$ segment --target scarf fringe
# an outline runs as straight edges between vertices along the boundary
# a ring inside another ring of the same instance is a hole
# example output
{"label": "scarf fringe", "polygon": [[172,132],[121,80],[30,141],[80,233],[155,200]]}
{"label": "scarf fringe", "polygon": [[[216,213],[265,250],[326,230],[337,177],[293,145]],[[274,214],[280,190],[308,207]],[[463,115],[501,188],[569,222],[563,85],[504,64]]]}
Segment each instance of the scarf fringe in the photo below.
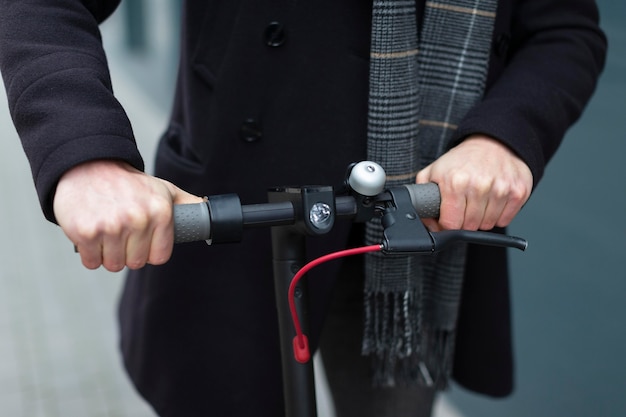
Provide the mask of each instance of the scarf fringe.
{"label": "scarf fringe", "polygon": [[[373,4],[370,70],[370,97],[368,117],[367,158],[382,165],[390,176],[402,178],[408,173],[415,173],[440,156],[450,145],[454,132],[449,126],[458,126],[468,112],[483,96],[498,0],[442,0],[437,5],[427,4],[418,29],[414,2],[398,2],[390,0],[375,0]],[[400,383],[422,383],[439,387],[446,387],[452,367],[454,346],[454,334],[463,281],[465,253],[449,250],[422,260],[412,256],[386,257],[366,256],[365,271],[365,329],[362,351],[374,359],[374,378],[377,385],[390,386]],[[382,228],[376,220],[366,225],[366,243],[373,244],[380,242]],[[389,181],[388,186],[394,186],[406,181]],[[464,9],[481,11],[486,13],[466,13]],[[439,123],[418,123],[419,120],[431,120]]]}
{"label": "scarf fringe", "polygon": [[374,386],[386,387],[420,385],[432,387],[441,390],[448,388],[453,363],[455,331],[435,330],[423,331],[420,311],[414,302],[420,295],[418,290],[403,292],[365,292],[365,318],[362,354],[372,357],[372,381]]}

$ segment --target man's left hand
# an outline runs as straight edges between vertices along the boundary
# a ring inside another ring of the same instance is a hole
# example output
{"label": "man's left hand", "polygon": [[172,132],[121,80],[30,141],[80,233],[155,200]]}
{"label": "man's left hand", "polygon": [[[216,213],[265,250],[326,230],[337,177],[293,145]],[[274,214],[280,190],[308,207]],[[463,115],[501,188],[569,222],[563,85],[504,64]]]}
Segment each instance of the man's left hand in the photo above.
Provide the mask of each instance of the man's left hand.
{"label": "man's left hand", "polygon": [[508,226],[529,198],[533,187],[533,176],[528,166],[508,147],[495,139],[482,135],[472,135],[418,173],[416,179],[417,183],[435,182],[439,185],[441,196],[440,216],[438,220],[428,219],[424,221],[427,227],[432,231],[457,229],[474,230],[489,230],[496,226],[501,227]]}

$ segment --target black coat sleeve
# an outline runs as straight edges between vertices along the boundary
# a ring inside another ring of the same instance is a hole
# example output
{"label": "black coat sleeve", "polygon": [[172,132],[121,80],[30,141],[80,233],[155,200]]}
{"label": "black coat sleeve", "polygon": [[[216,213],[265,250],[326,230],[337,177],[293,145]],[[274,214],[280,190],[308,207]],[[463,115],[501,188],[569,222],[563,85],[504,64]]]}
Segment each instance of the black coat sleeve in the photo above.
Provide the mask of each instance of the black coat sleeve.
{"label": "black coat sleeve", "polygon": [[57,182],[62,174],[75,165],[94,159],[122,159],[143,170],[143,162],[135,143],[130,123],[123,109],[113,95],[107,63],[101,40],[98,24],[113,12],[120,0],[54,0],[0,0],[0,68],[6,89],[10,112],[30,164],[35,184],[44,213],[48,219],[54,221],[52,201]]}
{"label": "black coat sleeve", "polygon": [[[566,131],[578,118],[594,90],[605,60],[606,40],[598,25],[598,12],[593,0],[554,0],[532,1],[519,0],[511,3],[500,1],[500,9],[512,4],[512,9],[498,10],[499,18],[508,19],[496,28],[495,37],[497,41],[491,59],[504,62],[492,62],[489,86],[483,101],[470,111],[457,130],[457,142],[474,133],[483,133],[495,137],[510,146],[530,167],[536,185],[543,174],[544,168],[560,144]],[[503,248],[470,245],[458,325],[454,365],[454,379],[461,385],[473,391],[496,397],[508,396],[514,387],[508,271],[506,252]]]}
{"label": "black coat sleeve", "polygon": [[483,101],[468,113],[456,133],[456,143],[472,133],[483,133],[499,139],[515,151],[528,165],[533,173],[535,186],[543,174],[545,166],[558,148],[567,130],[580,116],[595,87],[604,63],[606,51],[606,39],[599,26],[599,14],[594,0],[557,0],[531,1],[517,0],[511,14],[510,33],[504,34],[509,41],[504,70],[488,89]]}

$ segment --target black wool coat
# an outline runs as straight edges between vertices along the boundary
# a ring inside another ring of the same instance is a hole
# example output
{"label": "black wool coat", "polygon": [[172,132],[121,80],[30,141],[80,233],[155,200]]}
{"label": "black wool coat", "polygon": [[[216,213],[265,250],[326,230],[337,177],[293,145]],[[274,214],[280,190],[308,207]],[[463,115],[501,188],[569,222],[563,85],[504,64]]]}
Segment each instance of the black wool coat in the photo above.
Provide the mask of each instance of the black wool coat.
{"label": "black wool coat", "polygon": [[[169,128],[160,142],[155,173],[198,195],[237,192],[245,204],[263,201],[267,187],[284,184],[338,184],[348,164],[365,158],[370,2],[359,0],[284,1],[242,0],[183,1],[180,69]],[[207,248],[203,243],[177,246],[171,261],[162,267],[148,267],[129,275],[120,306],[121,343],[125,364],[138,389],[162,415],[200,415],[214,409],[216,402],[227,404],[228,413],[279,413],[282,405],[278,391],[279,379],[268,231],[252,231],[241,244]],[[119,0],[0,0],[0,68],[6,87],[11,113],[32,168],[34,180],[45,216],[53,222],[52,200],[58,178],[72,166],[94,159],[121,159],[141,169],[144,165],[134,141],[130,123],[113,94],[97,24],[114,11]],[[598,25],[598,12],[592,0],[499,1],[485,98],[465,118],[454,135],[457,142],[474,133],[488,134],[508,145],[529,165],[536,185],[567,130],[578,118],[593,91],[604,61],[606,41]],[[495,396],[506,396],[514,386],[506,253],[499,248],[471,247],[462,299],[454,373],[456,381],[473,390]],[[311,255],[343,247],[348,226],[343,224],[325,243],[312,242]],[[318,295],[321,300],[331,283],[322,278]],[[244,379],[232,377],[253,369]]]}

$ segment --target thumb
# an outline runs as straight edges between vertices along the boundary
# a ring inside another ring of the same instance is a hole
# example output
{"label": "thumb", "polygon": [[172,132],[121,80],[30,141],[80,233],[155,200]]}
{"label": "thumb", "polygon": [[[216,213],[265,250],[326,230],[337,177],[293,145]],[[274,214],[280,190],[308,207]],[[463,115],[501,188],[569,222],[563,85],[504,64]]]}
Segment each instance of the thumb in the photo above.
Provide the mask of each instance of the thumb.
{"label": "thumb", "polygon": [[431,174],[431,168],[432,164],[431,164],[419,171],[416,176],[416,183],[419,184],[424,184],[430,182]]}
{"label": "thumb", "polygon": [[172,198],[172,203],[176,205],[177,204],[187,204],[202,203],[205,198],[197,196],[186,191],[178,187],[170,182],[164,180]]}
{"label": "thumb", "polygon": [[201,203],[206,200],[203,198],[187,192],[179,188],[177,192],[173,201],[174,204],[190,204]]}

